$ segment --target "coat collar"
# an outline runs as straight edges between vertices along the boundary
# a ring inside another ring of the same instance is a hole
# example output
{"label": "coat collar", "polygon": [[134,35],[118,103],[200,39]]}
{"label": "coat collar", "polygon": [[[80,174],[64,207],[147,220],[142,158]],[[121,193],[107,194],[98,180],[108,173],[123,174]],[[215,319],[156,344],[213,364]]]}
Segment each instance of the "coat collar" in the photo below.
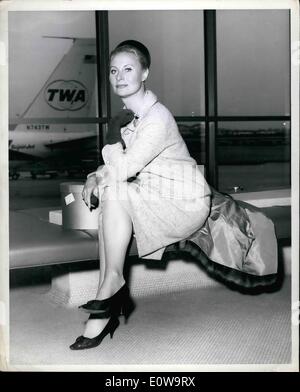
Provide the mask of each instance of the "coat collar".
{"label": "coat collar", "polygon": [[[127,125],[126,128],[127,129],[133,132],[141,120],[145,117],[153,105],[158,101],[157,97],[152,91],[148,90],[146,90],[143,101],[143,105],[138,113],[135,113],[135,117],[132,122]],[[126,105],[122,108],[126,109]]]}

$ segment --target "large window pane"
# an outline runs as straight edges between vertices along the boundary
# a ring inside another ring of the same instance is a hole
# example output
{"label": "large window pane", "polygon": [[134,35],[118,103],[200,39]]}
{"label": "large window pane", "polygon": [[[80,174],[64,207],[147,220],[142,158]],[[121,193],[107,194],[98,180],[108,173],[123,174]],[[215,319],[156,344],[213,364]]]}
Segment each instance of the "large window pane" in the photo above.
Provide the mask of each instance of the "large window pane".
{"label": "large window pane", "polygon": [[220,122],[217,137],[217,155],[219,182],[219,189],[224,192],[245,191],[257,191],[261,190],[285,188],[290,187],[290,122],[254,122]]}
{"label": "large window pane", "polygon": [[10,208],[21,208],[30,206],[26,202],[29,192],[32,206],[56,205],[50,196],[55,194],[59,206],[59,183],[70,176],[82,178],[90,168],[97,165],[96,155],[97,143],[97,125],[94,121],[97,114],[96,52],[95,13],[91,11],[53,11],[10,11],[8,20],[9,40],[9,168],[11,180],[19,178],[17,182],[11,181]]}
{"label": "large window pane", "polygon": [[191,156],[196,160],[197,164],[201,165],[205,165],[205,122],[200,122],[187,121],[183,122],[177,122],[178,127],[181,134],[187,146]]}
{"label": "large window pane", "polygon": [[[204,115],[204,60],[203,37],[203,11],[109,11],[109,37],[110,49],[114,48],[118,43],[127,39],[134,39],[142,42],[147,46],[151,54],[152,62],[147,85],[169,109],[176,116],[191,116]],[[112,110],[113,114],[122,107],[120,100],[112,94]]]}
{"label": "large window pane", "polygon": [[217,12],[217,49],[218,109],[219,115],[290,115],[289,63],[290,54],[289,35],[289,10],[223,10]]}
{"label": "large window pane", "polygon": [[[96,115],[95,95],[96,75],[95,17],[93,12],[82,12],[76,11],[68,12],[30,11],[20,12],[9,12],[9,96],[10,100],[9,113],[11,119],[34,117],[92,117]],[[80,90],[75,81],[83,85],[84,94],[72,95],[73,90]],[[58,80],[65,83],[61,86],[55,84],[49,85]],[[72,81],[73,85],[66,82]]]}

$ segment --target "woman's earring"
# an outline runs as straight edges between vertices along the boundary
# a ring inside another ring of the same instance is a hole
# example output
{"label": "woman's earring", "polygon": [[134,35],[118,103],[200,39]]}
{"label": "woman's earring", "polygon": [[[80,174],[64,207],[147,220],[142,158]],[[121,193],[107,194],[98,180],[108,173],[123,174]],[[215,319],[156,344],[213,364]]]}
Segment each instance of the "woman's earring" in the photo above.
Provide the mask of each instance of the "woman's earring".
{"label": "woman's earring", "polygon": [[134,127],[136,127],[139,117],[140,116],[134,115],[133,123]]}

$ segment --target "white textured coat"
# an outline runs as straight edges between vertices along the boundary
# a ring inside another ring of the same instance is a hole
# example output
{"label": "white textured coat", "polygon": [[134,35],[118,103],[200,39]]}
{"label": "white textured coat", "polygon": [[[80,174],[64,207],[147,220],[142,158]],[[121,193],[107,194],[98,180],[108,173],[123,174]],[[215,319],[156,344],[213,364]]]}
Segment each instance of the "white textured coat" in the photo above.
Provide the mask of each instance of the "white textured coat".
{"label": "white textured coat", "polygon": [[145,95],[142,110],[136,115],[139,117],[125,127],[121,129],[122,137],[126,144],[127,149],[123,150],[121,143],[105,146],[102,151],[105,166],[98,169],[97,176],[103,176],[103,188],[110,187],[109,192],[104,192],[102,200],[108,197],[115,197],[121,200],[131,217],[140,257],[156,259],[160,259],[166,246],[186,238],[203,225],[210,211],[210,189],[194,159],[190,155],[173,116],[165,106],[158,102],[156,97],[149,89]]}

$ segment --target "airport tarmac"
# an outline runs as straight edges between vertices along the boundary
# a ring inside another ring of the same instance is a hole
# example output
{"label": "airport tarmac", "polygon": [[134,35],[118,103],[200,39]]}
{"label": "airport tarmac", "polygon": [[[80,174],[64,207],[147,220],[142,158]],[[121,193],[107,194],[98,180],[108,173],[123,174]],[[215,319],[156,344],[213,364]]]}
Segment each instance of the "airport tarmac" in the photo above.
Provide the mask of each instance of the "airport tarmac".
{"label": "airport tarmac", "polygon": [[[290,188],[290,172],[289,163],[282,163],[269,163],[257,165],[237,165],[231,166],[229,165],[219,166],[219,189],[224,192],[229,193],[234,193],[233,187],[239,187],[237,192],[248,192],[258,190]],[[55,178],[50,178],[46,176],[35,179],[32,179],[29,175],[22,173],[21,177],[17,180],[9,180],[9,209],[13,210],[51,206],[52,207],[60,206],[60,184],[64,182],[85,182],[85,177],[71,178],[65,175],[59,175]]]}

